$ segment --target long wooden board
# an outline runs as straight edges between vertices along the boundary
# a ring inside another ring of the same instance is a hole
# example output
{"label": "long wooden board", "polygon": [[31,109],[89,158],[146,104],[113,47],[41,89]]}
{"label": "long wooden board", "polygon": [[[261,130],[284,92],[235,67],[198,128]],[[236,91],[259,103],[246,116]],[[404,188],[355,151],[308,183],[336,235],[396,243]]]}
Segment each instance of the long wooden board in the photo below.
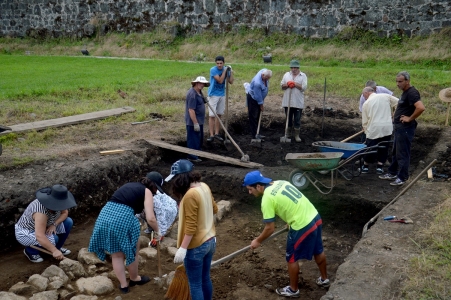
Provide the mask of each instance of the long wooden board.
{"label": "long wooden board", "polygon": [[161,141],[151,140],[145,140],[153,145],[163,148],[180,152],[184,153],[191,154],[215,160],[240,166],[250,168],[259,168],[264,166],[264,165],[252,162],[244,162],[239,159],[224,156],[187,148],[167,143]]}
{"label": "long wooden board", "polygon": [[66,117],[59,118],[27,123],[23,123],[15,125],[10,125],[12,131],[5,131],[0,133],[2,135],[14,132],[21,132],[33,130],[42,130],[51,127],[57,127],[71,125],[89,121],[103,119],[112,116],[117,116],[126,113],[133,112],[136,110],[132,107],[127,107],[118,108],[83,114]]}

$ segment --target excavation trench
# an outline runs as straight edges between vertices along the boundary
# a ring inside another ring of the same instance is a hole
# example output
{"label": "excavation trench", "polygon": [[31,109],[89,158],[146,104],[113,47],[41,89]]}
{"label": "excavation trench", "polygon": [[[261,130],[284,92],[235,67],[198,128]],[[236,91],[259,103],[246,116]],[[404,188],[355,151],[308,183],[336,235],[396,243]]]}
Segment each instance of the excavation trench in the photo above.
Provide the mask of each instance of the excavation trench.
{"label": "excavation trench", "polygon": [[[69,257],[75,260],[79,249],[87,247],[94,222],[100,210],[115,190],[125,182],[137,180],[151,169],[167,175],[173,162],[181,158],[186,158],[185,154],[152,146],[141,139],[127,156],[116,156],[89,158],[81,162],[55,161],[44,165],[54,172],[37,172],[45,163],[29,166],[22,171],[10,170],[3,173],[7,181],[14,182],[14,177],[29,182],[32,189],[37,189],[42,182],[58,182],[58,178],[65,177],[65,183],[74,194],[80,205],[70,213],[75,221],[75,228],[66,244],[73,252]],[[302,191],[317,208],[323,219],[324,244],[328,262],[328,271],[333,281],[337,269],[359,240],[364,224],[394,198],[399,190],[378,179],[375,170],[370,169],[370,173],[348,180],[339,177],[334,190],[328,195],[323,195],[311,186]],[[263,230],[259,199],[253,199],[241,185],[244,176],[250,169],[238,167],[212,160],[205,159],[194,167],[202,173],[202,180],[210,186],[216,201],[227,200],[233,203],[231,212],[217,224],[217,249],[214,259],[218,259],[246,246]],[[214,299],[278,299],[273,289],[288,284],[285,257],[285,237],[281,236],[265,244],[258,250],[245,253],[213,269]],[[310,145],[315,141],[328,140],[339,141],[360,130],[358,121],[328,120],[323,125],[318,118],[304,119],[301,136],[304,142],[280,144],[280,137],[283,133],[282,125],[263,119],[265,141],[258,145],[251,144],[245,118],[231,123],[231,134],[244,152],[250,156],[251,161],[263,164],[262,174],[275,180],[288,180],[290,172],[295,168],[284,160],[286,153],[307,153],[317,151]],[[31,199],[30,188],[7,189],[3,194],[10,193],[9,201],[2,200],[2,244],[4,249],[9,249],[1,257],[2,265],[17,270],[4,276],[0,283],[0,289],[4,291],[19,281],[26,281],[33,273],[41,273],[44,268],[55,262],[47,256],[42,264],[30,264],[21,253],[21,247],[15,242],[12,229],[15,221]],[[299,286],[302,299],[319,299],[327,291],[316,286],[315,280],[319,273],[314,262],[302,262]],[[436,129],[424,127],[418,130],[412,151],[412,169],[422,165],[421,160],[438,140],[438,135],[433,134]],[[152,282],[149,286],[135,286],[132,295],[122,295],[123,299],[137,299],[144,296],[162,300],[165,290]],[[227,151],[223,144],[216,141],[210,144],[205,142],[204,151],[239,158],[239,151]],[[156,259],[148,260],[141,272],[152,277],[158,276]],[[175,269],[171,256],[164,252],[162,256],[162,271],[167,274]],[[171,195],[171,184],[164,184],[164,189]],[[110,299],[120,294],[116,293],[100,299]],[[276,224],[280,228],[286,225],[279,219]],[[178,145],[185,146],[186,142],[180,141]],[[350,142],[362,142],[357,138]],[[323,179],[328,180],[327,174]]]}

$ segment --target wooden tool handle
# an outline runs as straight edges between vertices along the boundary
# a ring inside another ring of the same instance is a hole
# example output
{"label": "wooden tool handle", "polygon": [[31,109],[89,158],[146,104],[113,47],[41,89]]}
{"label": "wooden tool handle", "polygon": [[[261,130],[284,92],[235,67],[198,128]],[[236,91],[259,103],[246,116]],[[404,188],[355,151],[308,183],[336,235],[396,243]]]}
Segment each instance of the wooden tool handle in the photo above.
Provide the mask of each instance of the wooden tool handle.
{"label": "wooden tool handle", "polygon": [[339,142],[343,142],[342,143],[347,141],[363,133],[364,131],[365,130],[360,130],[362,131],[358,132],[351,136]]}
{"label": "wooden tool handle", "polygon": [[[243,253],[249,250],[250,249],[250,245],[247,246],[228,255],[211,263],[211,267],[213,267],[222,263],[226,262],[242,253]],[[274,238],[279,235],[289,230],[288,229],[286,226],[285,228],[278,231],[274,233],[264,241],[267,241]]]}
{"label": "wooden tool handle", "polygon": [[43,248],[33,245],[29,246],[29,247],[39,251],[50,255],[53,256],[53,255],[54,254],[49,251]]}

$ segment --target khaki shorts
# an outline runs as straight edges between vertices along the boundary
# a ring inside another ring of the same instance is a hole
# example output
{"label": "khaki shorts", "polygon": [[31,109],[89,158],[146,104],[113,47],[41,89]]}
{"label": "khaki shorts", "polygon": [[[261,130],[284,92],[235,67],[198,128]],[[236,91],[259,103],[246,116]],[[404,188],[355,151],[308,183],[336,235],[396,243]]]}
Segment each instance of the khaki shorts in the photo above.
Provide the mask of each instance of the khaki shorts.
{"label": "khaki shorts", "polygon": [[[225,106],[225,96],[210,96],[212,97],[208,97],[208,100],[210,105],[216,113],[218,115],[222,115],[224,114]],[[214,117],[215,116],[212,110],[209,107],[209,115],[210,117]]]}

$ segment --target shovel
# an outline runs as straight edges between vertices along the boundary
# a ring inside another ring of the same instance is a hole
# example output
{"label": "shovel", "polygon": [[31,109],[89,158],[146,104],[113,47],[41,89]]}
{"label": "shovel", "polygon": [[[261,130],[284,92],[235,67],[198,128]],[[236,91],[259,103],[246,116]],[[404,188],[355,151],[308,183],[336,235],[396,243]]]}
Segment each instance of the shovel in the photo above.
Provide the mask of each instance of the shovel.
{"label": "shovel", "polygon": [[[229,88],[228,79],[226,76],[226,83],[225,81],[226,89],[226,93],[225,97],[226,102],[225,107],[225,128],[228,128],[228,108],[229,100],[228,102],[229,96]],[[228,139],[227,135],[226,135],[224,140],[224,144],[228,151],[232,150],[228,148],[230,148],[230,142]]]}
{"label": "shovel", "polygon": [[[260,114],[258,124],[257,132],[256,136],[259,136],[260,124],[261,124],[262,112],[260,112]],[[251,142],[252,143],[257,143],[261,144],[261,139],[259,138],[254,138],[256,139],[252,139]]]}
{"label": "shovel", "polygon": [[207,102],[204,98],[204,101],[208,106],[218,120],[221,126],[225,132],[227,138],[228,137],[230,139],[233,144],[241,154],[242,156],[240,160],[244,162],[249,162],[250,160],[248,155],[244,154],[244,153],[235,142],[231,137],[224,125],[223,123],[216,113],[212,108],[208,101]]}
{"label": "shovel", "polygon": [[286,120],[285,135],[282,137],[280,137],[280,142],[283,143],[290,143],[292,139],[288,138],[288,127],[290,112],[291,97],[292,93],[292,89],[290,87],[289,97],[287,113]]}

